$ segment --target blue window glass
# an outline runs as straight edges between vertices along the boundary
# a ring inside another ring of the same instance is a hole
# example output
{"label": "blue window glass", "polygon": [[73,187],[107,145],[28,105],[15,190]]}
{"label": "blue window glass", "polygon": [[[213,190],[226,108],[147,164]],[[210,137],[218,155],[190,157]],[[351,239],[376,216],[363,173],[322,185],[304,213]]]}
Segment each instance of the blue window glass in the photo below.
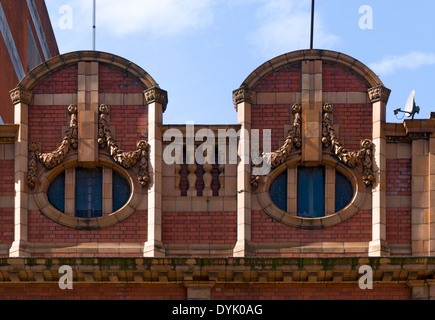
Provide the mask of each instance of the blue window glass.
{"label": "blue window glass", "polygon": [[119,174],[115,171],[113,171],[113,179],[112,183],[113,189],[113,212],[117,211],[118,210],[124,206],[127,202],[130,196],[130,186],[126,179],[125,179]]}
{"label": "blue window glass", "polygon": [[313,218],[324,216],[324,195],[325,175],[325,171],[324,167],[298,167],[298,214],[300,217]]}
{"label": "blue window glass", "polygon": [[353,196],[353,190],[352,186],[350,182],[344,175],[337,171],[336,170],[335,183],[335,211],[337,212],[341,210],[347,206],[351,201]]}
{"label": "blue window glass", "polygon": [[77,168],[76,171],[76,217],[81,218],[94,218],[102,216],[102,168],[97,168],[93,169]]}
{"label": "blue window glass", "polygon": [[271,199],[275,205],[279,208],[284,211],[287,211],[287,173],[285,170],[285,172],[278,176],[272,183],[270,187],[269,192]]}
{"label": "blue window glass", "polygon": [[48,201],[53,207],[62,212],[64,212],[65,208],[65,172],[54,179],[50,185],[47,192]]}

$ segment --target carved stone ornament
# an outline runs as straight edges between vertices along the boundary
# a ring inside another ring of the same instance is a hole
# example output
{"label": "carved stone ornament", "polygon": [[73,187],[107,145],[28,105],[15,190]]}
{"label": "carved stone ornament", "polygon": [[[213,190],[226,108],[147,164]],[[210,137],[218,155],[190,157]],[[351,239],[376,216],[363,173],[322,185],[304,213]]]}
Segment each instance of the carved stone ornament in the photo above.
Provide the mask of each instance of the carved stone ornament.
{"label": "carved stone ornament", "polygon": [[148,104],[155,102],[161,104],[163,112],[165,111],[168,103],[168,96],[166,91],[161,89],[157,87],[153,87],[144,91],[145,102]]}
{"label": "carved stone ornament", "polygon": [[37,179],[37,160],[47,169],[51,169],[62,163],[63,160],[71,148],[77,149],[78,145],[78,134],[77,111],[77,105],[70,105],[68,108],[68,112],[70,116],[70,123],[61,144],[57,149],[50,153],[40,153],[40,144],[36,142],[30,142],[28,147],[29,153],[28,173],[27,180],[28,186],[32,189],[35,187]]}
{"label": "carved stone ornament", "polygon": [[377,101],[381,101],[385,103],[387,103],[391,92],[391,90],[381,85],[368,89],[369,98],[372,103]]}
{"label": "carved stone ornament", "polygon": [[[292,125],[284,142],[282,146],[277,150],[271,153],[263,154],[263,161],[267,161],[270,162],[271,168],[274,169],[284,163],[289,157],[293,148],[301,149],[302,143],[302,139],[301,126],[302,122],[301,115],[301,105],[295,103],[292,107],[293,121]],[[261,181],[261,176],[257,175],[251,175],[251,187],[256,189]]]}
{"label": "carved stone ornament", "polygon": [[144,140],[137,142],[137,150],[129,152],[123,152],[118,146],[112,135],[106,116],[109,114],[109,107],[106,105],[101,105],[99,108],[100,115],[99,119],[98,142],[101,148],[107,147],[110,155],[115,162],[126,168],[131,168],[139,163],[139,170],[138,179],[141,187],[147,187],[150,181],[150,177],[148,169],[149,150],[150,148],[149,144]]}
{"label": "carved stone ornament", "polygon": [[363,167],[363,180],[366,186],[370,186],[374,183],[373,164],[373,145],[372,141],[367,139],[361,141],[361,150],[350,152],[346,149],[343,146],[336,135],[333,126],[333,122],[331,116],[333,112],[333,107],[329,104],[325,104],[323,108],[323,118],[322,137],[322,141],[324,148],[331,148],[333,152],[341,162],[349,167],[356,167],[361,163]]}
{"label": "carved stone ornament", "polygon": [[10,95],[13,105],[20,103],[29,104],[30,104],[33,96],[32,92],[25,89],[21,87],[18,87],[10,91]]}
{"label": "carved stone ornament", "polygon": [[236,110],[237,110],[237,105],[242,102],[246,102],[252,104],[254,101],[255,95],[255,91],[252,90],[245,86],[243,86],[233,91],[233,103]]}

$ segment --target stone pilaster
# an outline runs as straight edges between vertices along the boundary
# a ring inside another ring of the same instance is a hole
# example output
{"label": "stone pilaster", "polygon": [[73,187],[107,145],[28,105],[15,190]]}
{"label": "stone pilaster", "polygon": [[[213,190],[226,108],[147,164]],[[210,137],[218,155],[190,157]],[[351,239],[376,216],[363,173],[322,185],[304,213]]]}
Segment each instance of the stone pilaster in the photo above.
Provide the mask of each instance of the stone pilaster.
{"label": "stone pilaster", "polygon": [[233,256],[238,257],[242,257],[251,255],[251,198],[251,192],[250,179],[251,175],[250,152],[251,113],[251,109],[255,96],[255,92],[246,87],[241,87],[233,92],[233,101],[238,114],[238,122],[241,126],[240,132],[239,147],[238,151],[240,159],[237,168],[237,241],[233,251]]}
{"label": "stone pilaster", "polygon": [[383,125],[386,120],[386,107],[391,91],[387,88],[383,86],[377,86],[368,90],[369,97],[372,104],[373,112],[373,155],[375,182],[372,189],[372,240],[369,244],[368,256],[389,256],[390,250],[386,238],[386,151],[386,140],[383,131]]}
{"label": "stone pilaster", "polygon": [[78,151],[79,163],[83,166],[94,166],[98,161],[98,144],[96,138],[98,134],[99,85],[99,66],[98,62],[78,62],[78,92],[77,96],[78,102],[78,137],[79,135]]}
{"label": "stone pilaster", "polygon": [[[428,185],[429,189],[429,229],[430,237],[429,235],[430,240],[429,245],[429,256],[435,256],[435,134],[431,134],[429,141],[429,181]],[[435,282],[433,288],[434,298],[435,296]]]}
{"label": "stone pilaster", "polygon": [[162,123],[162,117],[167,104],[167,92],[157,87],[153,87],[144,91],[145,101],[148,105],[148,143],[150,147],[149,162],[150,160],[149,171],[151,182],[148,192],[148,239],[144,246],[144,257],[160,257],[165,256],[165,252],[162,241],[162,233],[161,229],[162,217],[162,156],[163,152],[162,147],[162,135],[159,127]]}
{"label": "stone pilaster", "polygon": [[26,183],[27,179],[29,149],[28,151],[28,107],[32,99],[32,92],[26,90],[20,87],[18,87],[10,92],[11,99],[14,106],[14,124],[19,125],[19,128],[15,145],[15,198],[14,221],[14,241],[10,249],[9,255],[12,257],[20,257],[31,256],[31,249],[28,240],[28,187]]}
{"label": "stone pilaster", "polygon": [[302,143],[302,160],[305,165],[318,165],[322,160],[322,145],[321,141],[322,135],[322,110],[323,106],[322,102],[323,98],[322,89],[323,91],[322,76],[322,60],[304,60],[302,63],[302,91],[301,95],[302,103],[302,134],[303,138]]}
{"label": "stone pilaster", "polygon": [[412,256],[424,256],[429,255],[429,247],[430,237],[429,233],[430,203],[430,198],[429,183],[430,179],[429,168],[429,141],[423,137],[419,138],[415,136],[412,141],[412,167],[411,171],[412,175],[412,190],[411,201],[412,205],[411,224]]}

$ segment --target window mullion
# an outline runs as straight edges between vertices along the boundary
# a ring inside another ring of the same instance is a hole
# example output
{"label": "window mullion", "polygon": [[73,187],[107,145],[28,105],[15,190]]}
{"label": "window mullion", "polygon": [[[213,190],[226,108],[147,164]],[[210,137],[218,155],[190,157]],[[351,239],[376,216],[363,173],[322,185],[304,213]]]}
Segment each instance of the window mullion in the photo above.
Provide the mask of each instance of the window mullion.
{"label": "window mullion", "polygon": [[103,167],[103,192],[102,197],[103,205],[102,203],[103,211],[103,216],[111,214],[113,211],[113,173],[112,169],[107,167]]}
{"label": "window mullion", "polygon": [[331,167],[326,167],[325,174],[325,216],[327,216],[335,213],[335,178],[336,172],[335,168]]}
{"label": "window mullion", "polygon": [[75,171],[76,171],[74,167],[70,168],[65,169],[65,214],[69,216],[75,216],[75,186],[76,182],[75,175]]}

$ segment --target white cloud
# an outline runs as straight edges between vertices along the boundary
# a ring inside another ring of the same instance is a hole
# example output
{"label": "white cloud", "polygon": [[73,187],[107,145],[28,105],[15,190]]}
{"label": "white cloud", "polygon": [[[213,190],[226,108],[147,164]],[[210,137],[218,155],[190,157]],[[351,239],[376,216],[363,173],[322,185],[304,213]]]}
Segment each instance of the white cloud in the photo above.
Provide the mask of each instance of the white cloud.
{"label": "white cloud", "polygon": [[[273,0],[271,1],[261,1],[264,3],[257,12],[257,19],[259,26],[249,36],[250,41],[262,55],[269,58],[273,56],[294,50],[309,48],[310,42],[311,8],[311,1],[307,0]],[[314,44],[314,48],[321,48],[330,49],[340,41],[339,37],[326,31],[324,22],[320,14],[316,12],[315,17]]]}
{"label": "white cloud", "polygon": [[[183,34],[192,30],[205,27],[209,25],[213,22],[213,14],[211,8],[212,0],[122,0],[97,0],[97,27],[122,36],[140,32],[146,34],[157,36],[175,36]],[[92,11],[92,1],[88,0],[79,0],[82,13]]]}
{"label": "white cloud", "polygon": [[378,74],[383,75],[393,74],[402,69],[413,70],[425,66],[435,65],[435,53],[430,53],[417,51],[413,51],[402,55],[394,56],[393,55],[386,57],[381,61],[373,63],[370,66],[371,69]]}

